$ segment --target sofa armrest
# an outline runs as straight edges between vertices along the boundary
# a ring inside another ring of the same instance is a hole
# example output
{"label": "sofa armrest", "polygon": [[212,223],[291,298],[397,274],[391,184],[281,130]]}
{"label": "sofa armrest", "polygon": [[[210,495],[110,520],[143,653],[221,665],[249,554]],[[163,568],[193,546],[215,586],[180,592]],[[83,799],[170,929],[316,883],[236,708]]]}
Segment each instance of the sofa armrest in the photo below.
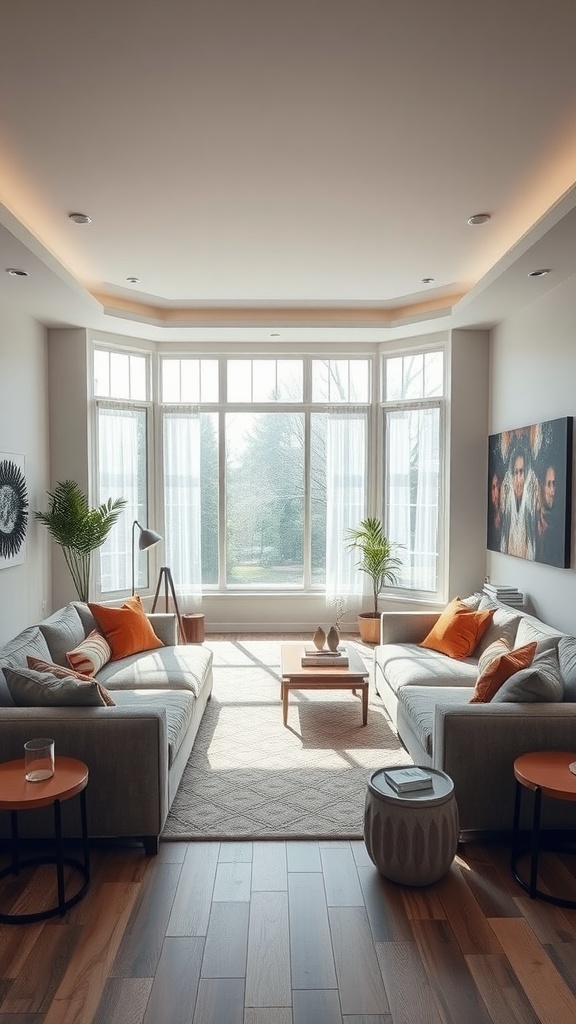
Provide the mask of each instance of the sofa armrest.
{"label": "sofa armrest", "polygon": [[147,617],[150,622],[155,633],[165,646],[174,646],[178,644],[178,627],[177,618],[174,613],[147,613]]}
{"label": "sofa armrest", "polygon": [[[461,830],[511,830],[515,789],[513,765],[516,758],[525,753],[548,750],[573,750],[576,731],[576,703],[519,704],[510,703],[436,707],[433,738],[433,765],[449,774],[454,781]],[[543,825],[561,825],[564,817],[573,816],[573,806],[552,799],[543,805]],[[528,826],[528,800],[524,808],[523,826]]]}
{"label": "sofa armrest", "polygon": [[440,616],[441,612],[404,611],[402,612],[385,612],[381,614],[380,631],[380,644],[420,643],[427,635]]}
{"label": "sofa armrest", "polygon": [[[55,755],[74,757],[86,763],[89,769],[89,781],[87,793],[88,828],[90,836],[158,836],[162,830],[168,810],[168,744],[166,714],[163,709],[148,709],[144,703],[142,707],[120,707],[2,708],[0,712],[0,761],[23,758],[23,743],[35,736],[49,736],[55,740]],[[63,823],[66,835],[78,834],[77,810],[67,806],[74,801],[67,801],[62,805]],[[51,834],[51,823],[48,818],[48,831],[38,831],[38,824],[31,820],[36,811],[20,815],[21,834]]]}

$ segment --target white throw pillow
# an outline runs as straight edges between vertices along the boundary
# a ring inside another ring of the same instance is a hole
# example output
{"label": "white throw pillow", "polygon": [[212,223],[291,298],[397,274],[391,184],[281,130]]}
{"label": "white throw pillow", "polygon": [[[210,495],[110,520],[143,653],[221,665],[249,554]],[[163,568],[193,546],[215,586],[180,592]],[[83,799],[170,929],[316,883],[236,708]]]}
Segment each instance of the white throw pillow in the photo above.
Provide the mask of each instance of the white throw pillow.
{"label": "white throw pillow", "polygon": [[492,661],[504,654],[508,654],[512,649],[505,638],[499,638],[487,647],[478,660],[478,672],[479,676],[484,673]]}

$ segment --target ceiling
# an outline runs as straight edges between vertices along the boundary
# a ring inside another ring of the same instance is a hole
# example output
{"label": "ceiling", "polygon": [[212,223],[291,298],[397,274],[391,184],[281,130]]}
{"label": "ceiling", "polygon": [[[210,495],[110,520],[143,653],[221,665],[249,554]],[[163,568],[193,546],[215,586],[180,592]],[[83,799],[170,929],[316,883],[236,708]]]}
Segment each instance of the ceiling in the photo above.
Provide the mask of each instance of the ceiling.
{"label": "ceiling", "polygon": [[[451,327],[488,327],[576,273],[576,5],[573,1],[489,0],[470,5],[458,0],[289,0],[121,0],[50,0],[3,4],[0,23],[0,301],[21,308],[48,325],[76,325],[158,341],[215,340],[380,340]],[[491,219],[481,227],[468,225],[470,215],[487,212]],[[68,219],[71,212],[87,213],[93,222],[81,226]],[[26,279],[4,274],[6,267],[27,270]],[[544,266],[552,272],[535,280],[528,273]]]}

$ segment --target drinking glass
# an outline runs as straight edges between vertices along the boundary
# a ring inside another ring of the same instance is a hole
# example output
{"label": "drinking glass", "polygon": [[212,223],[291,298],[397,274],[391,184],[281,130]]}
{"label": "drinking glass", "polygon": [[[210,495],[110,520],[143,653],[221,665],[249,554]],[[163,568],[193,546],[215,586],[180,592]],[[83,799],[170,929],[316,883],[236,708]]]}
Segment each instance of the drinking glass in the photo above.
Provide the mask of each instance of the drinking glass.
{"label": "drinking glass", "polygon": [[28,782],[36,782],[46,780],[54,775],[54,750],[55,744],[53,739],[45,738],[39,738],[28,741],[24,744],[25,764],[25,777]]}

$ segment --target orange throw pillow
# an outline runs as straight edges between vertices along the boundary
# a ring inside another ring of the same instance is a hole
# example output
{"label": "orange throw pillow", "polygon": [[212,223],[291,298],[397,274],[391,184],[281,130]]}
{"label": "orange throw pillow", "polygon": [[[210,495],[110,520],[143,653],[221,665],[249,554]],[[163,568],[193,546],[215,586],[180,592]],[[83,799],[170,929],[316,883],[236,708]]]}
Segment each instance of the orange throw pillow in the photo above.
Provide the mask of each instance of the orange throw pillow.
{"label": "orange throw pillow", "polygon": [[125,602],[121,608],[89,603],[89,607],[99,627],[104,634],[112,651],[111,662],[144,651],[160,648],[164,646],[161,640],[156,636],[146,615],[138,595],[134,595]]}
{"label": "orange throw pillow", "polygon": [[533,660],[537,645],[535,641],[507,653],[503,653],[492,660],[483,673],[479,676],[475,686],[475,692],[469,703],[489,703],[502,685],[513,675],[520,670],[529,667]]}
{"label": "orange throw pillow", "polygon": [[481,611],[472,610],[457,597],[452,600],[443,611],[425,639],[421,642],[420,646],[437,651],[455,659],[461,660],[471,655],[491,622],[495,609],[488,609]]}

